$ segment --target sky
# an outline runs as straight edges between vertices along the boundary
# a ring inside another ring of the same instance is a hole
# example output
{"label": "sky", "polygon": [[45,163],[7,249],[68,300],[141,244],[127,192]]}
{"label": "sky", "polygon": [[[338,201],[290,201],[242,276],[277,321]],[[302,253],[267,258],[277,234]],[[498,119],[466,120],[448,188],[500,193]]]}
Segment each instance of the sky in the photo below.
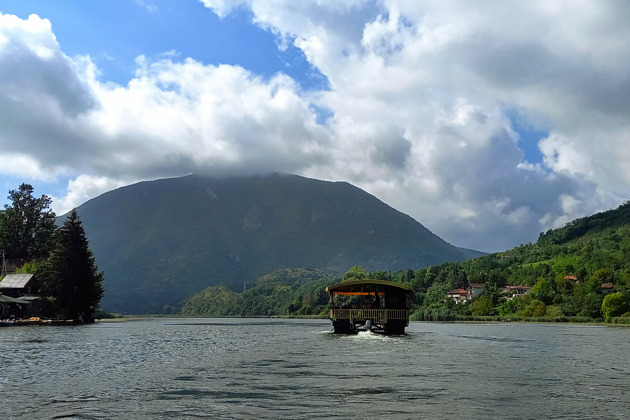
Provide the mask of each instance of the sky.
{"label": "sky", "polygon": [[302,0],[109,0],[105,2],[6,0],[0,1],[0,191],[16,190],[22,182],[33,185],[36,196],[49,195],[59,215],[107,191],[140,181],[194,174],[222,177],[282,172],[325,180],[350,182],[410,216],[453,245],[493,252],[536,241],[540,233],[579,218],[616,207],[628,199],[630,168],[630,2],[607,0],[504,1]]}

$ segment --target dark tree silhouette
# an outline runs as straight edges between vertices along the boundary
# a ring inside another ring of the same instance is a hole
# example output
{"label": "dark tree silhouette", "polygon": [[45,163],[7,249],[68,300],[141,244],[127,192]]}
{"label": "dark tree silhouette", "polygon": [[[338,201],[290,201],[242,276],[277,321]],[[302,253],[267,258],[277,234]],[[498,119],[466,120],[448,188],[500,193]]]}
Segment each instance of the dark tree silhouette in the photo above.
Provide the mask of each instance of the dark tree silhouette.
{"label": "dark tree silhouette", "polygon": [[35,258],[47,258],[53,243],[55,229],[55,214],[50,210],[51,198],[44,195],[39,198],[33,197],[33,187],[28,184],[21,184],[18,190],[10,190],[8,197],[11,201],[11,205],[6,205],[4,211],[0,212],[0,248],[5,250],[7,257],[29,260]]}
{"label": "dark tree silhouette", "polygon": [[104,278],[104,273],[98,271],[93,253],[90,249],[82,224],[75,209],[70,214],[58,232],[56,244],[48,260],[42,270],[43,291],[45,296],[49,298],[55,316],[74,320],[78,322],[92,322],[94,314],[103,295],[102,283]]}

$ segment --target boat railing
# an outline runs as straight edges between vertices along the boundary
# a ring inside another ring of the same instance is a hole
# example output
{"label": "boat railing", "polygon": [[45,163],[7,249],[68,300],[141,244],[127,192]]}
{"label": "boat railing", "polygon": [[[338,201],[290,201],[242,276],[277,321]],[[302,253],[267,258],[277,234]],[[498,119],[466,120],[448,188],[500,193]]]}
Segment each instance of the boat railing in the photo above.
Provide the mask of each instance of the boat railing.
{"label": "boat railing", "polygon": [[330,319],[348,319],[351,323],[355,321],[365,321],[370,320],[375,323],[379,324],[386,323],[390,320],[409,320],[409,311],[405,309],[361,309],[332,308],[330,311]]}

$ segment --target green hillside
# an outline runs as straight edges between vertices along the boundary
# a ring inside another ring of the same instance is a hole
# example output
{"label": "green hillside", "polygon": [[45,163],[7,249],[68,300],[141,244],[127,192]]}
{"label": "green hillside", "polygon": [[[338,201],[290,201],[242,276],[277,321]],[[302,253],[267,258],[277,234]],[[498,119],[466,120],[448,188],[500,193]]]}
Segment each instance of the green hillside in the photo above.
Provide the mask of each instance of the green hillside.
{"label": "green hillside", "polygon": [[317,315],[326,311],[328,307],[329,297],[325,291],[326,287],[335,281],[333,277],[317,270],[307,269],[282,269],[260,277],[241,293],[235,292],[223,286],[212,286],[194,295],[187,301],[182,310],[182,315],[193,316],[266,316],[289,315]]}
{"label": "green hillside", "polygon": [[461,261],[481,253],[457,248],[445,242],[412,218],[393,209],[369,194],[345,182],[325,182],[296,176],[275,174],[266,176],[218,179],[190,176],[139,183],[108,192],[77,208],[99,266],[105,273],[103,309],[114,312],[140,313],[169,311],[193,294],[210,286],[221,285],[233,290],[241,290],[244,282],[251,282],[264,274],[289,267],[310,267],[339,276],[355,264],[370,270],[399,270],[407,267],[418,268],[450,261]]}
{"label": "green hillside", "polygon": [[[415,271],[414,278],[410,280],[416,290],[415,303],[420,317],[442,316],[494,315],[512,318],[539,316],[561,319],[576,317],[586,319],[598,319],[606,316],[602,311],[602,304],[607,295],[614,295],[630,304],[630,203],[626,203],[618,208],[576,220],[561,228],[542,233],[536,243],[522,245],[511,250],[477,258],[456,264],[445,264]],[[486,285],[483,295],[470,305],[456,305],[443,301],[446,291],[465,286],[470,283],[482,283]],[[525,297],[507,301],[500,290],[507,285],[524,285],[532,287],[531,292]]]}

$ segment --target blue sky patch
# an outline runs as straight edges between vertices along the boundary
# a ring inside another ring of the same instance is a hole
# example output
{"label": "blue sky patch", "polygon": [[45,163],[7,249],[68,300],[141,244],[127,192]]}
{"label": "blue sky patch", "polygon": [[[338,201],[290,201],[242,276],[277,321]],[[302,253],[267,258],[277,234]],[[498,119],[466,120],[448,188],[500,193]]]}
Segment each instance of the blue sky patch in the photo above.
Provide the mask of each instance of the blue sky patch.
{"label": "blue sky patch", "polygon": [[151,61],[172,53],[176,61],[191,57],[207,65],[238,65],[264,78],[269,78],[279,72],[285,73],[299,83],[303,90],[328,90],[328,79],[307,61],[302,51],[291,44],[284,50],[278,49],[278,41],[274,34],[252,23],[252,12],[242,8],[235,10],[224,18],[220,18],[199,1],[164,0],[152,3],[151,7],[136,1],[122,0],[109,0],[105,2],[77,0],[67,0],[61,8],[57,2],[33,2],[26,0],[5,0],[0,6],[0,11],[26,19],[35,9],[40,17],[51,21],[52,28],[63,51],[70,56],[89,54],[101,73],[98,79],[104,82],[113,82],[125,86],[135,76],[137,56],[144,55]]}
{"label": "blue sky patch", "polygon": [[506,111],[506,114],[510,120],[513,130],[519,135],[518,146],[524,153],[524,160],[532,164],[542,164],[543,160],[543,155],[538,146],[539,141],[549,136],[549,131],[540,129],[535,127],[528,121],[517,111],[517,110],[511,109]]}

